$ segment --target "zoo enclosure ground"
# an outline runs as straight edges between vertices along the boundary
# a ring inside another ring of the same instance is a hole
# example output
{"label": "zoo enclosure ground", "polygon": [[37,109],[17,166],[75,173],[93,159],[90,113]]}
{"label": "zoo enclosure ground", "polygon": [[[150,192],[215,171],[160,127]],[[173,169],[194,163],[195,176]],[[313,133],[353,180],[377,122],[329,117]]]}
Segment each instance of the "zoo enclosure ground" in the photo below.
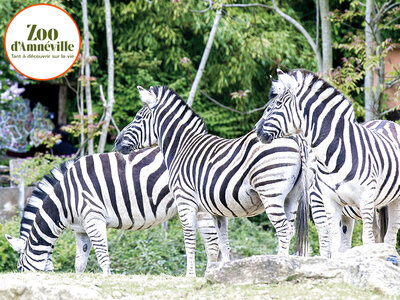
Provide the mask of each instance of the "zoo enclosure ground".
{"label": "zoo enclosure ground", "polygon": [[0,299],[82,299],[82,296],[86,299],[382,299],[383,295],[373,291],[357,289],[348,285],[338,282],[318,280],[296,280],[271,284],[262,284],[240,285],[233,286],[209,283],[203,278],[188,278],[179,276],[159,275],[124,275],[116,274],[108,275],[85,273],[81,274],[67,273],[2,273],[0,277]]}

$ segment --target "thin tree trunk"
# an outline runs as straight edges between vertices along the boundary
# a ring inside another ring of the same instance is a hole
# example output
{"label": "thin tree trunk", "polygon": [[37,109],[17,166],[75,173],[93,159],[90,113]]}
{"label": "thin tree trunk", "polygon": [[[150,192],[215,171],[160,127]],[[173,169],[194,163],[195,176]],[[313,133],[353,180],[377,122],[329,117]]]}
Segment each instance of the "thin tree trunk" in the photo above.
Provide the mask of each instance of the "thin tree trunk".
{"label": "thin tree trunk", "polygon": [[325,77],[330,70],[331,71],[333,58],[332,53],[332,48],[331,27],[331,23],[329,19],[329,0],[316,0],[319,1],[321,21],[322,45],[322,72]]}
{"label": "thin tree trunk", "polygon": [[[89,48],[89,31],[88,27],[87,4],[87,0],[82,0],[83,21],[84,33],[83,57],[84,69],[84,77],[85,93],[87,113],[89,116],[93,114],[92,107],[91,91],[90,82],[89,77],[90,79]],[[88,154],[90,155],[94,153],[94,145],[93,138],[88,139]],[[90,134],[91,126],[89,125],[93,124],[93,121],[90,117],[88,121],[89,129],[89,136]]]}
{"label": "thin tree trunk", "polygon": [[210,32],[209,36],[200,64],[190,91],[187,103],[190,106],[192,106],[196,92],[198,87],[209,55],[215,36],[218,25],[221,18],[222,13],[220,9],[216,13],[216,14],[212,28]]}
{"label": "thin tree trunk", "polygon": [[[85,141],[84,124],[83,117],[81,120],[81,125],[80,144],[80,150],[78,151],[82,157],[83,156],[85,155]],[[79,105],[78,109],[79,115],[84,116],[84,101],[83,90],[83,86],[82,81],[79,87]],[[82,59],[81,72],[80,74],[84,76],[84,71],[83,56],[82,54]]]}
{"label": "thin tree trunk", "polygon": [[110,0],[104,0],[105,9],[106,29],[107,50],[108,56],[108,77],[107,100],[107,104],[105,108],[105,112],[104,125],[103,124],[98,148],[98,152],[100,153],[104,152],[109,124],[112,116],[112,111],[114,103],[114,60],[113,47],[112,32],[111,15]]}
{"label": "thin tree trunk", "polygon": [[[365,68],[365,79],[364,83],[365,93],[365,121],[369,121],[377,118],[378,108],[376,105],[375,100],[373,88],[374,74],[372,68]],[[375,0],[367,0],[366,3],[365,28],[365,36],[366,58],[367,63],[374,54],[374,39],[372,27],[372,16],[375,3]]]}
{"label": "thin tree trunk", "polygon": [[58,110],[57,123],[58,125],[62,124],[66,124],[67,120],[65,109],[67,98],[67,86],[65,85],[61,85],[59,86],[58,103]]}
{"label": "thin tree trunk", "polygon": [[[383,48],[379,47],[376,54],[379,58],[380,56],[379,63],[379,70],[376,75],[377,75],[377,81],[375,85],[376,87],[374,98],[375,105],[378,109],[379,112],[381,108],[381,95],[385,88],[385,69],[384,58],[382,55],[382,49]],[[382,38],[379,30],[377,24],[375,24],[375,28],[374,29],[376,42],[377,44],[381,44],[382,42]],[[377,114],[377,119],[379,116],[377,112]]]}

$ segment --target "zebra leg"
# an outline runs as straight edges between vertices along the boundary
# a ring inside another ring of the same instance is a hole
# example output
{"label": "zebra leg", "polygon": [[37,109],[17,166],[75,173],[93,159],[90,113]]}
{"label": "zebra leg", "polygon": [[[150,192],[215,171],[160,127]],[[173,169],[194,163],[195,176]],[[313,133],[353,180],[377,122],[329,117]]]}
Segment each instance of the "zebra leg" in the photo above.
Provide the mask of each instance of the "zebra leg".
{"label": "zebra leg", "polygon": [[330,249],[331,257],[335,257],[338,253],[341,245],[341,218],[342,206],[330,197],[328,197],[324,200],[324,204],[326,212],[328,222],[329,226],[329,235]]}
{"label": "zebra leg", "polygon": [[397,199],[388,204],[388,226],[387,231],[384,238],[384,242],[396,247],[396,243],[397,233],[400,227],[400,199]]}
{"label": "zebra leg", "polygon": [[374,211],[374,203],[373,199],[374,189],[364,192],[359,203],[361,216],[363,224],[363,229],[362,238],[363,244],[366,244],[375,243],[375,239],[373,231]]}
{"label": "zebra leg", "polygon": [[380,214],[376,208],[374,211],[373,227],[373,231],[375,239],[375,242],[380,243],[384,242],[384,236],[386,232],[382,235],[381,233],[380,222]]}
{"label": "zebra leg", "polygon": [[75,268],[75,272],[78,273],[83,273],[86,267],[90,251],[92,247],[92,245],[88,235],[84,232],[77,232],[75,233],[76,239],[76,249]]}
{"label": "zebra leg", "polygon": [[186,277],[196,277],[195,268],[195,259],[196,237],[196,220],[197,212],[198,208],[191,205],[192,203],[185,201],[179,201],[180,196],[176,196],[178,213],[181,223],[183,230],[185,246],[187,261],[187,268]]}
{"label": "zebra leg", "polygon": [[320,253],[321,257],[330,257],[330,244],[329,225],[325,208],[323,201],[321,197],[321,193],[316,189],[313,186],[310,190],[309,200],[311,207],[311,212],[313,220],[317,230],[318,234]]}
{"label": "zebra leg", "polygon": [[209,213],[203,212],[197,212],[197,227],[204,244],[207,256],[207,271],[211,264],[216,263],[218,259],[220,249],[218,243],[219,242],[218,238],[218,234],[216,229],[214,225],[214,219]]}
{"label": "zebra leg", "polygon": [[110,274],[110,261],[108,252],[107,237],[106,226],[106,222],[104,219],[94,218],[85,222],[85,230],[92,244],[95,251],[98,262],[101,268],[102,268],[103,274]]}
{"label": "zebra leg", "polygon": [[340,251],[343,252],[351,248],[352,236],[354,225],[355,220],[354,219],[349,217],[342,214],[340,227],[341,237],[341,244]]}
{"label": "zebra leg", "polygon": [[230,249],[228,235],[228,218],[223,216],[214,216],[214,219],[213,219],[215,227],[217,231],[219,240],[219,247],[221,251],[221,258],[222,262],[225,262],[230,261]]}
{"label": "zebra leg", "polygon": [[264,196],[260,194],[261,199],[264,205],[265,210],[268,217],[271,222],[275,228],[278,239],[278,255],[288,255],[291,236],[293,235],[294,230],[293,225],[289,223],[288,219],[287,219],[284,207],[284,202],[285,198],[282,199],[282,194],[278,197]]}
{"label": "zebra leg", "polygon": [[[289,232],[289,239],[292,239],[295,233],[294,229],[295,227],[294,223],[295,223],[298,205],[299,205],[299,199],[291,193],[290,192],[285,201],[284,211],[285,210],[286,217],[289,223],[289,228],[292,229],[292,232]],[[299,191],[299,194],[301,194],[301,191]]]}

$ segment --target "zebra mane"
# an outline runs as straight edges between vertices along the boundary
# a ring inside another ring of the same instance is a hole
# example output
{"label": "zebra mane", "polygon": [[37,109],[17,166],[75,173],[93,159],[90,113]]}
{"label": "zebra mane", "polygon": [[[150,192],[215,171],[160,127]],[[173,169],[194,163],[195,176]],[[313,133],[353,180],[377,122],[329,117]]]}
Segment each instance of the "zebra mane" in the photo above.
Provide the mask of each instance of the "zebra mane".
{"label": "zebra mane", "polygon": [[[333,90],[336,95],[341,95],[342,97],[342,101],[347,102],[348,105],[352,106],[352,108],[354,113],[354,109],[352,103],[339,89],[335,87],[316,73],[313,72],[305,69],[294,69],[289,72],[288,75],[294,78],[298,83],[306,85],[310,85],[314,84],[315,81],[320,81],[324,84],[318,89],[323,90],[330,88],[334,89]],[[306,80],[308,76],[313,78],[310,80]],[[303,78],[301,78],[303,79],[299,78],[299,73],[301,74]],[[299,82],[300,79],[303,81]]]}
{"label": "zebra mane", "polygon": [[38,183],[33,191],[29,197],[26,205],[23,212],[20,227],[20,238],[26,238],[28,237],[37,212],[42,206],[44,200],[50,192],[54,189],[55,185],[61,181],[65,173],[72,167],[76,160],[75,158],[61,164],[57,167],[51,169],[50,174],[44,176],[44,178],[40,181]]}
{"label": "zebra mane", "polygon": [[[151,88],[157,97],[158,101],[164,101],[168,99],[172,96],[173,96],[175,101],[180,101],[186,108],[186,109],[191,111],[194,116],[200,120],[203,126],[206,134],[207,132],[207,127],[205,122],[188,104],[183,100],[181,96],[171,88],[167,86],[156,86]],[[164,97],[168,92],[168,97]]]}

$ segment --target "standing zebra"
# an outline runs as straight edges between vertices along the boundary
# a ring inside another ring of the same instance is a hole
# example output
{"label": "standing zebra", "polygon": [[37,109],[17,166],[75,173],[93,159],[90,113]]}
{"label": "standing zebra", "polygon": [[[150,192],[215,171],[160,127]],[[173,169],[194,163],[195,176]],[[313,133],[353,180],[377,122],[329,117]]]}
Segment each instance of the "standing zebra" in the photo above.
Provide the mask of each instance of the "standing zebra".
{"label": "standing zebra", "polygon": [[[163,156],[157,147],[133,152],[128,155],[117,153],[96,154],[82,157],[74,162],[70,161],[51,171],[52,176],[47,176],[39,183],[29,199],[24,211],[20,229],[20,239],[5,235],[12,247],[19,253],[18,270],[30,270],[53,271],[53,265],[51,260],[54,244],[64,228],[70,228],[76,232],[76,253],[75,268],[77,272],[84,272],[92,245],[95,250],[98,261],[104,273],[110,273],[110,263],[107,244],[106,227],[128,230],[139,230],[153,227],[173,217],[177,211],[175,202],[168,188],[168,173],[163,160]],[[199,230],[204,241],[208,258],[207,267],[212,263],[217,261],[219,251],[217,234],[210,214],[200,213],[197,215]],[[227,242],[220,247],[225,247],[223,253],[228,255],[225,259],[229,259],[229,246]]]}
{"label": "standing zebra", "polygon": [[339,252],[340,240],[339,225],[341,208],[345,205],[349,205],[359,207],[363,223],[363,243],[371,243],[375,242],[372,226],[374,213],[374,208],[380,208],[387,205],[389,221],[388,230],[384,238],[385,242],[395,246],[397,232],[400,226],[400,209],[398,199],[400,195],[399,175],[400,169],[400,149],[397,136],[392,139],[377,130],[372,130],[367,127],[357,123],[352,105],[340,92],[311,72],[299,70],[286,74],[278,69],[278,80],[274,81],[270,94],[272,101],[268,110],[258,124],[257,135],[263,143],[270,143],[274,139],[300,133],[314,153],[318,163],[314,188],[324,197],[323,201],[328,219],[332,256]]}
{"label": "standing zebra", "polygon": [[[205,124],[177,94],[167,87],[154,87],[148,91],[138,86],[141,99],[147,105],[138,112],[135,118],[119,135],[116,142],[116,150],[126,153],[136,148],[148,147],[154,144],[159,145],[170,176],[169,186],[177,203],[178,212],[183,228],[187,258],[188,276],[195,275],[195,216],[198,211],[206,211],[214,215],[220,239],[224,242],[227,233],[222,216],[233,217],[247,217],[259,214],[265,210],[276,230],[279,240],[278,254],[288,254],[290,240],[294,233],[294,221],[299,200],[303,198],[303,180],[298,142],[294,139],[281,140],[269,145],[264,145],[258,141],[254,130],[244,136],[231,140],[218,137],[207,133]],[[300,211],[305,214],[306,209]],[[300,218],[306,222],[306,218]]]}

